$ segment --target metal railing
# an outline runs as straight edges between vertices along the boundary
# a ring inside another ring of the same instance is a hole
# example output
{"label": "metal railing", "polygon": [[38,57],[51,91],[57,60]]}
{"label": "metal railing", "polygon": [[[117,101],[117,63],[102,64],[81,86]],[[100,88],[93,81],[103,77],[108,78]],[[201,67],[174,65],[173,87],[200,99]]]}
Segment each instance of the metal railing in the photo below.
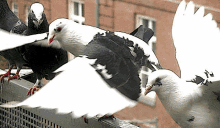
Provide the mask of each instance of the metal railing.
{"label": "metal railing", "polygon": [[[0,106],[0,128],[91,128],[89,127],[98,128],[112,128],[110,127],[119,128],[137,128],[137,126],[131,124],[125,121],[121,120],[117,118],[113,120],[109,119],[101,120],[103,121],[98,121],[98,117],[90,118],[88,124],[84,123],[84,122],[83,118],[81,118],[73,119],[70,114],[56,114],[55,110],[42,109],[36,108],[27,108],[23,107],[9,108],[1,108]],[[2,92],[0,95],[0,103],[5,103],[9,101],[22,101],[29,97],[25,95],[30,88],[34,85],[34,84],[22,78],[19,80],[13,80],[9,82],[5,82],[8,80],[7,79],[6,77],[3,84],[2,82],[0,85],[2,88]],[[2,70],[0,70],[0,74],[6,73]],[[59,100],[56,102],[59,103]]]}

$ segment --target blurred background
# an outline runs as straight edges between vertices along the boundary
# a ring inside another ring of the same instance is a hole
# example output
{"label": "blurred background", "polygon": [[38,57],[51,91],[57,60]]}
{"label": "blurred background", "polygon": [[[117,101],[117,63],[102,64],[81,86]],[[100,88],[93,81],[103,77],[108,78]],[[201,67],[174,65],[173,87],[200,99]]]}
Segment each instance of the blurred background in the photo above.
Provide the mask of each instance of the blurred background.
{"label": "blurred background", "polygon": [[[180,72],[178,64],[175,58],[175,49],[173,44],[172,35],[171,31],[172,27],[173,18],[176,10],[181,0],[7,0],[8,4],[11,9],[23,22],[27,23],[27,18],[29,10],[31,4],[35,2],[39,2],[44,5],[45,11],[46,16],[49,23],[58,18],[67,18],[73,20],[78,23],[88,25],[99,27],[99,28],[111,31],[120,31],[128,33],[132,32],[136,28],[140,25],[150,28],[154,31],[154,35],[149,42],[149,46],[153,49],[159,61],[163,68],[172,70],[178,75],[180,75]],[[155,93],[152,93],[144,99],[142,103],[139,104],[132,108],[127,108],[115,114],[115,116],[121,119],[125,120],[129,120],[139,126],[143,128],[180,128],[167,113],[163,106],[158,98]],[[213,14],[213,19],[220,25],[220,0],[195,0],[193,1],[196,5],[196,9],[201,6],[205,6],[206,14],[210,12]],[[8,63],[4,58],[0,56],[0,68],[3,69],[8,68]],[[142,86],[146,85],[147,80],[145,75],[141,75],[142,81]],[[73,58],[70,54],[70,59]],[[188,2],[190,0],[185,0]]]}

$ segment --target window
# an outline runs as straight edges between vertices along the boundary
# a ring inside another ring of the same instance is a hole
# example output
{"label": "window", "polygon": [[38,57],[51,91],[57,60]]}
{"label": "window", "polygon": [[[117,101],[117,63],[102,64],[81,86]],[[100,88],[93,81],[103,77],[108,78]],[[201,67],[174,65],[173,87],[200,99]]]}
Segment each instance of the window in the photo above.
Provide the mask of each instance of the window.
{"label": "window", "polygon": [[84,24],[85,20],[84,13],[84,5],[82,1],[76,0],[69,0],[69,19],[71,19],[80,24]]}
{"label": "window", "polygon": [[[152,29],[154,32],[154,36],[149,40],[148,44],[152,49],[155,54],[156,54],[156,38],[157,40],[156,35],[156,20],[150,17],[141,15],[137,15],[136,18],[136,28],[140,26],[140,25],[144,25],[142,26]],[[147,98],[143,100],[145,104],[147,104],[153,106],[155,105],[156,95],[156,93],[155,92],[151,92],[146,96]],[[142,80],[142,86],[145,87],[146,87],[147,81],[147,77],[148,79],[147,75],[141,74],[140,76]],[[144,67],[141,69],[147,72],[151,72],[151,70],[149,70],[145,67]]]}
{"label": "window", "polygon": [[12,5],[12,11],[17,17],[18,15],[18,3],[17,2],[13,2]]}

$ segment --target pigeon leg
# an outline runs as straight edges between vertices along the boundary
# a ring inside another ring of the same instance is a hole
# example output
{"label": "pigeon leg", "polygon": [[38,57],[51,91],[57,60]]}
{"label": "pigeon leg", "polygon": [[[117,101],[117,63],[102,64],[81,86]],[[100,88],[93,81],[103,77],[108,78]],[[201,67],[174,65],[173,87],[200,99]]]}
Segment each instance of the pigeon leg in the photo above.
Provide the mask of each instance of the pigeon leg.
{"label": "pigeon leg", "polygon": [[115,119],[114,115],[106,115],[104,116],[99,118],[98,121],[101,121],[105,119],[113,119],[111,120]]}
{"label": "pigeon leg", "polygon": [[10,66],[10,67],[6,73],[1,75],[0,76],[1,82],[3,82],[4,77],[10,76],[11,70],[13,67],[14,66]]}
{"label": "pigeon leg", "polygon": [[88,120],[84,115],[83,117],[84,121],[87,125],[88,124]]}
{"label": "pigeon leg", "polygon": [[14,76],[10,77],[9,75],[8,79],[8,83],[10,80],[16,79],[19,79],[20,78],[19,74],[20,70],[20,68],[18,68],[17,71]]}
{"label": "pigeon leg", "polygon": [[37,91],[42,87],[39,85],[40,81],[38,78],[37,80],[33,87],[29,89],[29,92],[28,90],[27,95],[33,95],[35,90],[36,91]]}

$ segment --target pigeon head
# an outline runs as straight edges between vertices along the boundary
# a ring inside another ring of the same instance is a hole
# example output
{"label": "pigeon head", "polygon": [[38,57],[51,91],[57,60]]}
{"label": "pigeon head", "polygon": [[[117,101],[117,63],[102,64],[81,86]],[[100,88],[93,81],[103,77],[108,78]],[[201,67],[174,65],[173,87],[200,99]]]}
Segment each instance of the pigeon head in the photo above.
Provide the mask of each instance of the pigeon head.
{"label": "pigeon head", "polygon": [[28,17],[28,21],[33,22],[36,28],[38,28],[40,26],[44,19],[43,17],[45,17],[44,10],[44,8],[42,4],[38,3],[35,3],[31,5],[30,10]]}
{"label": "pigeon head", "polygon": [[151,91],[156,91],[156,92],[160,90],[162,89],[160,88],[166,89],[170,89],[170,86],[174,85],[173,84],[172,82],[174,81],[171,79],[176,78],[178,77],[173,73],[173,72],[169,70],[161,69],[162,70],[158,70],[151,73],[148,78],[148,81],[145,92],[144,94],[146,95]]}
{"label": "pigeon head", "polygon": [[59,40],[57,41],[62,42],[61,40],[62,38],[65,34],[66,27],[67,25],[68,19],[58,19],[54,21],[50,24],[49,29],[48,44],[48,45],[52,43],[54,39],[55,40]]}

